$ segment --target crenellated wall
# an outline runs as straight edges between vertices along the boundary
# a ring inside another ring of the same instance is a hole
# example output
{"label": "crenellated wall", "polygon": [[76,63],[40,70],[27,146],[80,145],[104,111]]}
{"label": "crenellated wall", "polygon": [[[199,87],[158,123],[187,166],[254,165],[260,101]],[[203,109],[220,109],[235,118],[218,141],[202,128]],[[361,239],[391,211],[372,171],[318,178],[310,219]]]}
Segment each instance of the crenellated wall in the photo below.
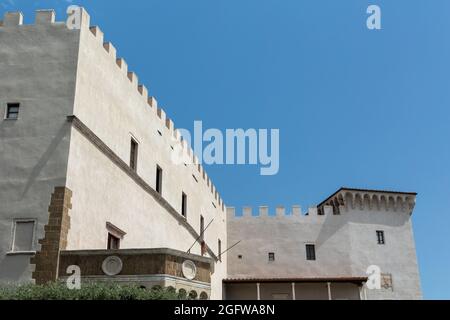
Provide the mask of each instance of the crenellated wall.
{"label": "crenellated wall", "polygon": [[[147,88],[144,84],[139,83],[138,77],[136,73],[128,70],[128,65],[124,58],[117,57],[117,50],[111,42],[104,42],[104,34],[98,26],[90,26],[90,16],[82,7],[82,12],[81,16],[82,22],[82,26],[81,30],[88,28],[99,44],[111,58],[115,63],[121,72],[130,83],[132,88],[135,89],[145,102],[156,118],[160,121],[162,125],[167,131],[171,140],[170,146],[180,145],[180,151],[187,160],[186,162],[194,167],[196,172],[202,179],[216,200],[218,205],[224,210],[225,205],[216,188],[209,177],[190,146],[182,138],[180,133],[175,127],[173,122],[167,115],[164,109],[158,106],[158,103],[155,97],[149,96],[149,92]],[[55,22],[55,10],[36,10],[35,25],[23,25],[23,14],[20,12],[8,12],[4,14],[4,19],[0,21],[0,26],[7,28],[16,27],[21,27],[29,30],[43,26],[49,27],[51,26],[60,28],[66,26],[64,21]],[[76,35],[80,30],[66,30]]]}
{"label": "crenellated wall", "polygon": [[[110,74],[110,77],[114,75],[116,80],[120,73],[123,78],[130,82],[130,89],[135,90],[135,93],[146,105],[151,112],[146,115],[147,119],[141,119],[141,121],[153,121],[154,117],[160,124],[159,128],[162,128],[159,132],[167,134],[168,146],[175,148],[179,147],[171,153],[179,152],[178,156],[186,157],[186,163],[194,169],[192,172],[200,177],[203,183],[207,186],[218,205],[224,210],[225,205],[216,188],[203,167],[199,162],[198,158],[194,153],[190,145],[188,145],[174,125],[173,121],[168,117],[164,109],[158,105],[157,99],[153,96],[149,96],[149,91],[144,84],[140,84],[138,75],[134,72],[129,70],[128,64],[124,58],[117,56],[117,50],[111,42],[104,42],[104,34],[98,26],[89,26],[90,20],[89,14],[83,8],[82,15],[82,30],[89,29],[96,41],[99,48],[103,48],[109,57],[111,64],[115,63],[119,71]],[[100,61],[98,59],[105,57],[100,55],[90,62],[96,63]]]}
{"label": "crenellated wall", "polygon": [[[0,211],[5,220],[2,224],[2,245],[6,244],[0,259],[4,256],[11,241],[11,225],[14,217],[40,217],[36,235],[35,249],[40,250],[38,240],[44,237],[44,226],[48,221],[48,208],[53,187],[64,186],[72,190],[71,226],[67,236],[67,250],[106,249],[108,223],[127,232],[121,242],[121,249],[164,247],[200,254],[200,214],[204,217],[205,225],[214,220],[205,234],[206,254],[214,259],[216,265],[212,276],[213,298],[221,298],[222,280],[226,275],[226,255],[218,259],[218,240],[221,239],[222,251],[227,247],[225,204],[211,180],[164,110],[128,66],[127,61],[119,56],[113,44],[105,41],[105,36],[99,27],[90,25],[89,13],[81,9],[81,30],[69,30],[64,22],[56,22],[54,10],[41,10],[36,13],[36,24],[24,26],[22,13],[7,13],[0,25],[0,72],[13,75],[0,81],[0,100],[2,109],[9,102],[21,102],[20,120],[14,122],[1,122],[0,144],[10,150],[16,141],[8,138],[6,129],[11,136],[20,136],[15,128],[24,126],[22,130],[31,139],[43,141],[34,148],[28,142],[22,153],[10,152],[17,159],[31,159],[26,165],[30,169],[17,184],[17,195],[28,185],[29,195],[40,205],[32,212],[6,207]],[[139,143],[137,169],[133,174],[122,164],[129,164],[131,138]],[[48,187],[37,191],[32,175],[39,177],[43,168],[52,167],[55,178],[42,176]],[[1,194],[11,186],[11,169],[0,173]],[[22,259],[23,272],[10,278],[30,279],[32,269],[28,268],[29,254]],[[64,126],[62,140],[66,149],[56,151],[51,139],[59,134],[57,129]],[[156,165],[163,169],[162,195],[156,194]],[[186,220],[181,217],[181,202],[182,192],[188,196]],[[9,155],[0,155],[12,167],[17,166]],[[46,163],[54,154],[56,158],[54,162]],[[18,273],[16,266],[8,269]],[[55,102],[47,103],[54,95]]]}
{"label": "crenellated wall", "polygon": [[379,191],[356,189],[343,188],[316,206],[310,207],[303,213],[301,205],[295,205],[288,209],[284,206],[278,206],[272,209],[268,206],[260,206],[256,208],[245,206],[238,213],[234,207],[227,207],[227,214],[231,217],[281,217],[285,216],[290,217],[302,217],[307,218],[317,215],[338,215],[342,212],[358,209],[363,211],[364,209],[371,210],[401,212],[408,212],[411,214],[415,206],[416,193],[396,193],[388,191]]}
{"label": "crenellated wall", "polygon": [[[342,188],[316,207],[310,208],[303,214],[300,206],[294,206],[288,210],[281,206],[271,209],[263,205],[256,210],[245,206],[241,211],[228,206],[227,234],[230,246],[240,241],[228,254],[228,278],[234,279],[259,278],[356,277],[366,276],[367,268],[372,265],[379,266],[383,275],[392,277],[393,286],[376,290],[367,290],[368,299],[421,299],[420,282],[410,216],[414,207],[416,194]],[[315,244],[316,260],[310,261],[306,259],[306,244]],[[377,231],[385,231],[385,245],[379,245],[377,239]],[[269,261],[268,252],[275,253],[275,261]]]}

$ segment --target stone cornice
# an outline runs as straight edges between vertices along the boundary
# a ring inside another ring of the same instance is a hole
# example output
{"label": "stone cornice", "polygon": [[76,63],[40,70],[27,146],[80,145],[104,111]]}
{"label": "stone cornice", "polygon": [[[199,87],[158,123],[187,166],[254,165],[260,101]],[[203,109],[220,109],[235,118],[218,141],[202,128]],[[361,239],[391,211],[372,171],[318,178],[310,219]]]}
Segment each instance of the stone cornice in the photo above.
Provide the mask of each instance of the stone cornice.
{"label": "stone cornice", "polygon": [[63,256],[68,255],[82,255],[86,256],[93,255],[103,255],[110,256],[115,254],[119,254],[124,256],[129,255],[138,255],[161,254],[170,255],[186,259],[212,264],[212,260],[211,258],[185,252],[173,249],[167,248],[146,248],[142,249],[129,249],[107,250],[63,250],[59,253]]}
{"label": "stone cornice", "polygon": [[318,205],[318,209],[326,206],[330,206],[334,208],[344,207],[347,209],[353,209],[362,210],[367,209],[371,210],[402,211],[407,211],[411,214],[414,208],[417,193],[413,192],[402,192],[379,190],[360,189],[348,188],[340,188],[339,190]]}

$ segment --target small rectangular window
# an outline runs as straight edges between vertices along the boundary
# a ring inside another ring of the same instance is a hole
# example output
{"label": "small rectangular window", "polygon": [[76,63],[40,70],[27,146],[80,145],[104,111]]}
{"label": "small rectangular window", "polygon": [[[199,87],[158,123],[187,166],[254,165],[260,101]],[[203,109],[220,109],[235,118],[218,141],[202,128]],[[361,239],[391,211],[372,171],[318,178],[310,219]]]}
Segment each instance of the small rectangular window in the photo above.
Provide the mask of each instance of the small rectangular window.
{"label": "small rectangular window", "polygon": [[183,191],[182,196],[182,205],[181,212],[182,216],[186,218],[187,216],[187,196]]}
{"label": "small rectangular window", "polygon": [[221,241],[222,240],[218,239],[218,259],[221,263],[222,259],[222,248]]}
{"label": "small rectangular window", "polygon": [[162,171],[161,167],[157,166],[156,173],[156,191],[160,194],[162,194],[162,187],[163,169]]}
{"label": "small rectangular window", "polygon": [[380,245],[384,245],[385,243],[385,238],[384,231],[376,231],[377,239],[378,244]]}
{"label": "small rectangular window", "polygon": [[110,233],[108,233],[108,240],[107,249],[110,250],[116,250],[120,249],[120,239],[112,234]]}
{"label": "small rectangular window", "polygon": [[7,106],[6,115],[6,119],[15,120],[17,120],[18,119],[20,103],[8,103]]}
{"label": "small rectangular window", "polygon": [[306,247],[306,256],[307,260],[313,261],[316,260],[315,247],[315,245],[309,244],[307,244]]}
{"label": "small rectangular window", "polygon": [[12,251],[15,252],[28,252],[33,251],[34,234],[35,226],[35,220],[18,220],[14,222],[13,238]]}
{"label": "small rectangular window", "polygon": [[271,262],[275,261],[275,253],[271,252],[269,252],[268,255],[268,261]]}
{"label": "small rectangular window", "polygon": [[133,139],[131,139],[130,152],[130,168],[134,171],[138,170],[137,169],[138,151],[138,143]]}

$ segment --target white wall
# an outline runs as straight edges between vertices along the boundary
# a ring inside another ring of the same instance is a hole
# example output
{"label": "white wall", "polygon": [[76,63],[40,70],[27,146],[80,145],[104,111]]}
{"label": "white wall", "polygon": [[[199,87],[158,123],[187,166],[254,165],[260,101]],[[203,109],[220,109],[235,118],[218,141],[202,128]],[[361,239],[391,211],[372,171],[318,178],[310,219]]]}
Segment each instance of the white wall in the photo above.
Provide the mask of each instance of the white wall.
{"label": "white wall", "polygon": [[[0,281],[31,281],[31,270],[29,264],[30,254],[15,255],[7,254],[11,250],[13,220],[19,218],[29,218],[36,219],[37,223],[33,246],[34,250],[39,249],[38,239],[43,237],[44,227],[48,220],[48,208],[54,187],[65,185],[70,132],[70,126],[66,120],[66,116],[72,114],[75,85],[75,73],[77,61],[79,32],[69,30],[62,24],[19,25],[17,20],[17,26],[0,25],[0,212]],[[19,120],[3,120],[7,102],[20,102]],[[11,14],[9,20],[14,19]]]}
{"label": "white wall", "polygon": [[[315,210],[311,210],[310,215],[306,216],[297,213],[291,216],[278,215],[274,217],[266,215],[253,217],[247,212],[241,217],[234,217],[234,209],[229,207],[228,226],[228,236],[230,244],[240,240],[243,241],[228,254],[228,278],[239,278],[341,277],[365,277],[368,266],[375,265],[380,267],[382,273],[392,274],[393,282],[393,289],[367,290],[368,299],[421,299],[420,282],[410,217],[411,211],[409,203],[402,208],[397,204],[393,207],[388,207],[364,204],[358,205],[348,202],[346,206],[340,206],[341,215],[333,215],[331,208],[327,207],[323,216],[318,216]],[[306,261],[305,246],[308,242],[316,245],[316,261]],[[386,243],[382,245],[377,244],[376,230],[384,230]],[[275,252],[275,262],[268,262],[268,252]],[[238,259],[238,255],[242,255],[242,259]]]}
{"label": "white wall", "polygon": [[[266,216],[251,217],[253,216],[233,217],[231,214],[228,218],[228,236],[230,244],[241,240],[240,244],[230,251],[228,258],[228,277],[232,278],[251,277],[269,277],[288,278],[297,276],[308,277],[324,277],[331,274],[335,276],[349,276],[352,272],[351,266],[348,262],[350,258],[347,246],[350,240],[350,235],[346,230],[348,226],[338,224],[342,217],[331,217],[329,223],[324,224],[325,217],[316,215],[306,216],[299,215],[270,217]],[[305,245],[310,243],[316,244],[316,255],[317,261],[306,261]],[[268,262],[268,252],[275,252],[275,262]],[[242,259],[238,259],[238,255],[242,255]]]}
{"label": "white wall", "polygon": [[[130,154],[130,140],[132,136],[139,142],[139,150],[137,174],[154,189],[156,168],[157,163],[164,171],[163,178],[162,196],[176,209],[181,213],[181,196],[184,191],[188,197],[188,210],[187,221],[199,234],[201,213],[205,219],[205,226],[213,219],[215,220],[205,234],[206,242],[216,255],[218,239],[222,240],[222,251],[227,248],[226,225],[226,214],[199,171],[197,166],[171,163],[172,148],[176,142],[173,138],[174,132],[166,127],[164,116],[158,117],[156,109],[148,104],[146,95],[138,92],[137,82],[132,82],[127,76],[127,70],[118,66],[116,62],[115,51],[107,52],[103,46],[103,36],[97,31],[97,37],[88,29],[89,21],[84,11],[77,76],[77,84],[74,114],[125,162],[129,164]],[[68,239],[68,249],[97,249],[106,248],[107,231],[105,227],[107,220],[127,233],[120,245],[123,248],[166,247],[186,251],[196,239],[150,195],[142,190],[133,180],[116,166],[77,131],[73,130],[68,166],[67,187],[73,191],[73,207],[70,213],[72,221]],[[216,264],[212,280],[212,299],[220,298],[222,289],[221,281],[226,275],[226,260],[224,256],[223,262]],[[192,249],[192,253],[200,254],[200,248],[197,243]],[[194,181],[193,174],[197,177],[198,182]]]}

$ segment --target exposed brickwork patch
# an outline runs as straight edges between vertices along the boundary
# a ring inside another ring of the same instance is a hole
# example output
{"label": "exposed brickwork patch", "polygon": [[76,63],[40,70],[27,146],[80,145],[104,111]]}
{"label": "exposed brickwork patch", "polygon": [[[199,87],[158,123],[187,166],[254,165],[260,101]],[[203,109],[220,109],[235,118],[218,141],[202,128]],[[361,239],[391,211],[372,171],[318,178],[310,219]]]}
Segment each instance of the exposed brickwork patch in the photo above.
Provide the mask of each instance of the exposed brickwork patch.
{"label": "exposed brickwork patch", "polygon": [[37,252],[35,256],[30,259],[30,263],[36,266],[32,276],[35,280],[36,284],[45,284],[54,281],[58,278],[59,256],[61,250],[65,250],[67,246],[67,237],[70,226],[70,220],[69,211],[72,207],[71,203],[72,191],[65,187],[56,187],[51,197],[49,208],[49,219],[48,223],[44,228],[45,234],[44,238],[39,240],[39,244],[41,244],[41,249]]}

